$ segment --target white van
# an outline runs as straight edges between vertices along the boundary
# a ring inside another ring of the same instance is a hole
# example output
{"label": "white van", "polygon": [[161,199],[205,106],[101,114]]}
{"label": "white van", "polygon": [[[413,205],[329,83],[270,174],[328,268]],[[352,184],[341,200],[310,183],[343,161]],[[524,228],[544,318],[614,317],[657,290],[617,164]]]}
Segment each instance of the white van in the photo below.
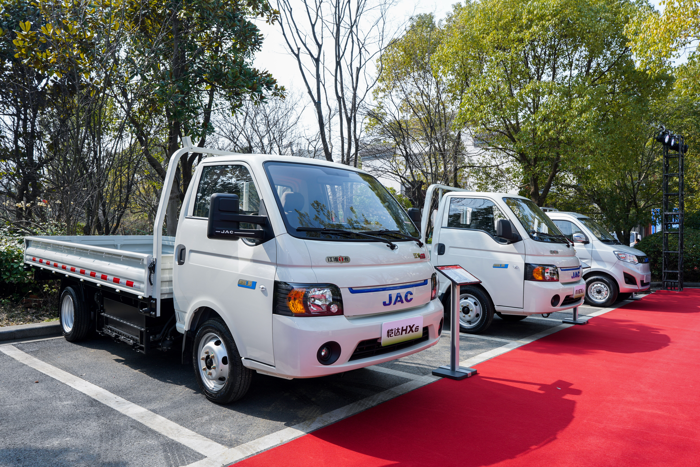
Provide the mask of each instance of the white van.
{"label": "white van", "polygon": [[[244,396],[250,385],[252,371],[288,379],[318,377],[347,371],[397,359],[437,344],[443,323],[443,308],[437,297],[438,281],[416,227],[390,193],[373,176],[354,168],[318,160],[281,156],[231,154],[189,146],[172,155],[152,236],[123,236],[25,237],[25,263],[37,271],[37,278],[61,278],[60,321],[64,335],[70,342],[86,338],[91,329],[119,340],[144,353],[181,346],[183,357],[193,363],[196,380],[207,399],[225,404]],[[192,152],[218,156],[204,159],[197,167],[181,208],[176,237],[161,237],[165,211],[179,157]]]}
{"label": "white van", "polygon": [[602,226],[586,215],[570,212],[550,211],[546,213],[564,235],[575,244],[576,253],[580,260],[589,264],[592,268],[585,270],[586,292],[586,302],[595,306],[606,307],[618,300],[629,298],[633,293],[646,291],[650,289],[651,274],[648,256],[640,250],[621,244]]}
{"label": "white van", "polygon": [[[530,200],[521,196],[499,193],[479,193],[432,184],[427,191],[423,212],[432,214],[421,218],[421,238],[430,245],[430,258],[433,265],[459,264],[483,282],[479,286],[462,287],[460,298],[460,328],[462,332],[475,333],[483,332],[490,326],[494,313],[508,321],[518,321],[535,314],[545,314],[567,310],[582,304],[585,284],[581,278],[581,265],[570,242],[561,234],[549,218]],[[440,276],[440,290],[443,301],[449,307],[449,282]],[[409,210],[415,222],[421,214],[416,210]]]}

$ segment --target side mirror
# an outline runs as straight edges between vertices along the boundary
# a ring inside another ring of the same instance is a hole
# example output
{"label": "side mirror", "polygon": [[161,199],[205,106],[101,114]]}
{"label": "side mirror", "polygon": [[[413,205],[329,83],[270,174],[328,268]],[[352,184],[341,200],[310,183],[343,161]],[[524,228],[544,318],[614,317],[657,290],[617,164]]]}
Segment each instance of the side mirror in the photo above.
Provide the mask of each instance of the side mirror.
{"label": "side mirror", "polygon": [[239,195],[218,193],[211,196],[207,232],[207,238],[214,239],[237,240],[240,238],[247,238],[264,239],[265,234],[265,230],[241,229],[240,222],[259,225],[265,227],[268,223],[268,218],[265,216],[243,215],[239,214]]}
{"label": "side mirror", "polygon": [[585,244],[589,243],[588,239],[587,238],[583,233],[577,232],[572,235],[573,242],[576,243],[581,243]]}
{"label": "side mirror", "polygon": [[515,230],[513,225],[510,220],[502,219],[497,220],[497,236],[505,239],[511,243],[517,242],[521,240],[521,238]]}
{"label": "side mirror", "polygon": [[418,208],[409,208],[408,211],[409,218],[418,226],[420,227],[421,219],[421,210]]}

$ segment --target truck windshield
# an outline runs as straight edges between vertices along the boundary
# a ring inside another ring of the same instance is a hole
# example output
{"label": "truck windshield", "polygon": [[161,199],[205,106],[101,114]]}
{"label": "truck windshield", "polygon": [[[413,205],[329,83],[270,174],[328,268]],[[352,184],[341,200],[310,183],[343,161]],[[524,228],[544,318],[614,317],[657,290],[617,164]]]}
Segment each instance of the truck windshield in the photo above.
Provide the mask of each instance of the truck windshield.
{"label": "truck windshield", "polygon": [[536,241],[554,243],[568,243],[567,239],[561,233],[549,217],[532,201],[520,198],[503,198],[506,204],[516,216],[531,238]]}
{"label": "truck windshield", "polygon": [[414,241],[420,237],[418,231],[406,213],[381,183],[369,175],[339,168],[300,163],[269,162],[264,165],[289,233],[295,237],[315,239],[333,240],[390,241]]}
{"label": "truck windshield", "polygon": [[579,218],[579,221],[584,224],[595,237],[602,242],[607,243],[618,243],[616,239],[603,227],[594,220],[590,218]]}

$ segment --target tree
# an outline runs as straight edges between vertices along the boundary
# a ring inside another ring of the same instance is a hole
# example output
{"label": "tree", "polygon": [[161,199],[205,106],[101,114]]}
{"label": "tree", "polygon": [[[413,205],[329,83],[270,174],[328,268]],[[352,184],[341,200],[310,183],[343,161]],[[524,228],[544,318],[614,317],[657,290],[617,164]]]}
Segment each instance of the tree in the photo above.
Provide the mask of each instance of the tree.
{"label": "tree", "polygon": [[628,18],[639,9],[633,1],[601,0],[565,0],[520,2],[516,0],[485,0],[456,7],[447,24],[447,37],[434,59],[440,71],[462,97],[457,121],[480,138],[485,148],[508,158],[522,192],[539,205],[544,204],[560,173],[576,166],[597,147],[599,112],[608,96],[652,89],[635,68],[624,31]]}
{"label": "tree", "polygon": [[[372,171],[396,180],[406,187],[420,187],[424,182],[429,185],[435,183],[460,186],[459,174],[464,165],[465,148],[462,139],[462,130],[453,128],[459,107],[459,95],[450,95],[447,84],[441,75],[435,74],[430,61],[443,40],[444,32],[435,22],[433,14],[415,16],[403,35],[388,46],[381,56],[378,68],[383,70],[374,93],[376,105],[368,110],[368,132],[372,139],[375,151],[381,152],[378,164],[372,164]],[[411,190],[411,200],[417,205],[422,205],[423,199],[422,190]]]}
{"label": "tree", "polygon": [[[88,82],[106,86],[138,141],[145,160],[163,180],[169,156],[180,147],[180,137],[190,135],[202,147],[213,130],[211,122],[216,102],[223,99],[235,110],[245,99],[262,100],[269,94],[283,94],[271,75],[252,66],[253,54],[261,48],[262,36],[249,18],[261,17],[270,22],[275,21],[276,13],[266,0],[171,0],[164,2],[149,0],[118,0],[101,4],[39,0],[40,5],[49,21],[40,32],[28,27],[17,33],[18,49],[38,68],[49,69],[58,80],[71,71]],[[197,154],[182,158],[176,173],[176,183],[167,210],[167,231],[170,236],[175,234],[178,207],[188,187]]]}
{"label": "tree", "polygon": [[[311,100],[316,117],[322,149],[326,159],[333,162],[334,154],[342,164],[358,166],[362,123],[361,109],[368,99],[380,72],[373,74],[370,66],[387,43],[387,12],[392,0],[380,0],[373,2],[366,0],[305,0],[299,14],[293,9],[291,0],[278,0],[281,30],[289,50],[296,60],[306,90]],[[335,149],[333,132],[338,131],[338,146],[340,150]]]}
{"label": "tree", "polygon": [[258,103],[248,100],[234,112],[227,108],[222,108],[215,119],[217,144],[219,148],[236,152],[262,154],[275,154],[299,156],[323,156],[319,148],[319,142],[317,137],[311,137],[307,135],[301,124],[301,118],[306,106],[302,104],[302,96],[295,93],[288,93],[285,98],[274,97],[262,103]]}

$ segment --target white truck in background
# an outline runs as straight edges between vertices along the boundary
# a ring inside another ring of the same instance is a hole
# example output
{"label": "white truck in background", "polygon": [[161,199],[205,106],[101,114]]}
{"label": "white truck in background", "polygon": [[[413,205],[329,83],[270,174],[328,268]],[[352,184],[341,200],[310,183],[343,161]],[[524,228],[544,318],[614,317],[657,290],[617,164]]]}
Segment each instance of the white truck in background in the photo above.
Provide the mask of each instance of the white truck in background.
{"label": "white truck in background", "polygon": [[[412,219],[421,225],[421,240],[429,245],[431,264],[436,265],[460,265],[483,282],[479,285],[462,287],[460,297],[460,331],[470,333],[482,333],[490,326],[494,313],[506,321],[518,321],[533,315],[564,311],[581,305],[584,294],[585,284],[581,277],[581,264],[571,244],[544,213],[529,199],[511,194],[473,192],[440,185],[432,185],[428,188],[422,213],[417,209],[408,210]],[[440,297],[449,310],[450,297],[449,282],[440,277]]]}
{"label": "white truck in background", "polygon": [[633,293],[650,290],[651,275],[649,259],[644,252],[620,243],[602,226],[593,219],[585,215],[572,212],[563,212],[550,209],[547,214],[563,234],[574,243],[577,255],[581,261],[591,265],[590,269],[585,269],[583,278],[586,282],[586,302],[594,306],[607,307],[619,300],[629,299]]}
{"label": "white truck in background", "polygon": [[[126,343],[143,353],[181,346],[183,359],[191,361],[199,387],[209,400],[224,404],[240,398],[249,390],[252,371],[287,379],[318,377],[365,367],[409,355],[437,344],[443,323],[443,306],[437,298],[438,280],[416,228],[400,205],[374,177],[358,169],[318,160],[281,156],[232,154],[192,146],[189,142],[171,157],[152,236],[25,237],[25,265],[34,269],[37,279],[61,277],[60,322],[65,338],[72,342],[86,338],[92,330]],[[181,208],[176,237],[162,237],[165,210],[180,156],[193,152],[211,156],[198,165]]]}

